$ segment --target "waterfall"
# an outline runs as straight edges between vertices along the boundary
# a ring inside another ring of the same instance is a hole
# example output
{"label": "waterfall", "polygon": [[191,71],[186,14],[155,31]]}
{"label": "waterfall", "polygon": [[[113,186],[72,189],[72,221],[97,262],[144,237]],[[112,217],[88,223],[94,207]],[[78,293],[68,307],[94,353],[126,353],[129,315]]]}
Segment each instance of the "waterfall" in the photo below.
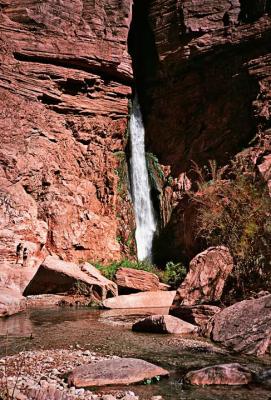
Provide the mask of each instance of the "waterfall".
{"label": "waterfall", "polygon": [[135,96],[133,103],[132,111],[130,119],[130,133],[131,155],[130,159],[131,175],[131,187],[135,213],[136,225],[136,231],[135,235],[137,248],[137,255],[139,260],[147,260],[152,261],[152,244],[153,238],[156,228],[156,223],[151,200],[150,187],[147,167],[145,155],[145,132],[140,107],[137,96]]}

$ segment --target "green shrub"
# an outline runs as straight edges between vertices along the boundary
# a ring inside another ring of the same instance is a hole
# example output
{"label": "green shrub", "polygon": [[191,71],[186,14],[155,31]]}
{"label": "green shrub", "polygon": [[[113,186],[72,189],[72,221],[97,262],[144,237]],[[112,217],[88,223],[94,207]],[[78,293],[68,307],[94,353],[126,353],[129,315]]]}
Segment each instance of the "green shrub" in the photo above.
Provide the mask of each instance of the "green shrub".
{"label": "green shrub", "polygon": [[179,263],[175,263],[171,261],[166,264],[166,267],[163,276],[163,282],[169,284],[173,288],[177,289],[180,285],[181,283],[184,279],[187,273],[186,267],[183,264]]}
{"label": "green shrub", "polygon": [[235,287],[244,294],[247,289],[255,287],[261,288],[268,287],[271,277],[270,251],[271,233],[271,201],[266,184],[257,173],[253,165],[238,158],[230,167],[224,180],[225,169],[217,169],[215,162],[210,162],[210,167],[204,170],[198,169],[197,173],[199,177],[197,194],[192,194],[192,200],[198,203],[196,222],[197,236],[208,246],[224,245],[229,248],[234,259],[235,267],[233,275]]}

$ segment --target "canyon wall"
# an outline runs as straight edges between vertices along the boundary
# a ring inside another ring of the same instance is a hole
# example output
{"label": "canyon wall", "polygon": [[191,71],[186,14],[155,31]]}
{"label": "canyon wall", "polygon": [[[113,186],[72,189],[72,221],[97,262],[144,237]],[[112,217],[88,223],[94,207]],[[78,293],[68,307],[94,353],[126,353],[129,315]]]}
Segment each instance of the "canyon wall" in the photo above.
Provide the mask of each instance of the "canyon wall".
{"label": "canyon wall", "polygon": [[0,199],[1,205],[0,228],[0,249],[1,279],[5,277],[4,270],[15,270],[23,266],[32,269],[40,264],[46,254],[55,254],[66,260],[101,260],[118,259],[130,250],[124,246],[134,221],[130,201],[121,187],[119,168],[122,161],[127,139],[128,102],[131,95],[132,73],[131,62],[127,50],[127,40],[132,14],[132,0],[105,2],[101,0],[0,0],[0,118],[1,131],[0,170]]}
{"label": "canyon wall", "polygon": [[[271,2],[259,0],[255,1],[199,0],[155,0],[145,1],[137,0],[129,39],[129,44],[146,125],[147,149],[156,155],[161,163],[169,167],[172,179],[180,183],[179,187],[184,186],[184,173],[191,176],[191,160],[202,166],[210,160],[216,160],[218,165],[225,165],[238,153],[249,147],[255,164],[263,164],[267,175],[271,178],[270,165],[271,67]],[[195,239],[195,233],[191,231],[191,223],[195,214],[185,199],[180,202],[170,199],[174,211],[168,214],[158,245],[161,261],[183,258],[190,259],[199,249],[193,246]],[[165,186],[162,190],[164,197],[170,195],[171,188]],[[257,134],[260,140],[254,140]]]}
{"label": "canyon wall", "polygon": [[[157,246],[164,261],[186,257],[191,258],[196,251],[193,247],[194,238],[190,223],[194,213],[187,205],[182,193],[190,184],[185,174],[189,174],[192,160],[203,166],[210,158],[223,165],[239,152],[249,146],[255,162],[266,179],[270,179],[271,39],[271,1],[228,0],[136,0],[132,12],[133,0],[42,0],[0,0],[0,108],[1,120],[0,181],[0,258],[1,270],[16,271],[23,266],[33,271],[48,253],[57,255],[66,260],[102,260],[118,259],[131,253],[134,222],[132,207],[125,186],[128,107],[133,83],[132,63],[145,121],[147,150],[157,156],[168,181],[164,187],[155,189],[156,210],[162,197],[163,229]],[[253,141],[257,133],[262,143]]]}

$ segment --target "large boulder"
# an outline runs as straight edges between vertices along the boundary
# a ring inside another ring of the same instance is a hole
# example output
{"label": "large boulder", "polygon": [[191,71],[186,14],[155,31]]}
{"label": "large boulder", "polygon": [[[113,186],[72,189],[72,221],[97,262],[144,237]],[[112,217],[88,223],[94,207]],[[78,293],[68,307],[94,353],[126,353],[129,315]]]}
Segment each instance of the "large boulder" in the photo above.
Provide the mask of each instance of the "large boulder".
{"label": "large boulder", "polygon": [[190,263],[189,267],[189,271],[185,279],[182,283],[177,292],[174,302],[175,305],[191,305],[216,301],[220,299],[222,294],[225,282],[233,268],[233,259],[228,249],[222,245],[217,247],[211,247],[194,257]]}
{"label": "large boulder", "polygon": [[168,334],[188,334],[197,332],[197,327],[193,325],[178,318],[174,317],[170,315],[152,315],[138,321],[132,326],[132,331],[143,332],[157,333]]}
{"label": "large boulder", "polygon": [[0,317],[4,317],[9,316],[24,310],[26,308],[26,304],[25,299],[18,291],[8,288],[0,288]]}
{"label": "large boulder", "polygon": [[200,326],[205,326],[209,319],[221,310],[219,307],[210,305],[196,305],[194,306],[172,306],[170,310],[170,314],[174,316],[190,323],[193,324]]}
{"label": "large boulder", "polygon": [[78,294],[84,294],[93,296],[96,300],[103,300],[110,296],[117,296],[117,287],[115,283],[106,278],[97,270],[89,264],[85,263],[81,267],[74,263],[62,261],[57,258],[49,255],[42,264],[35,275],[26,288],[23,295],[34,295],[48,293],[61,293],[73,290]]}
{"label": "large boulder", "polygon": [[271,294],[257,299],[247,300],[238,303],[226,308],[212,317],[203,331],[203,333],[209,337],[214,341],[219,343],[235,351],[250,354],[262,355],[267,352],[271,342]]}
{"label": "large boulder", "polygon": [[68,378],[68,384],[77,387],[103,386],[108,385],[124,385],[139,382],[159,376],[167,376],[169,372],[164,369],[140,359],[126,358],[120,358],[118,359],[112,359],[100,361],[99,362],[81,366],[72,371]]}
{"label": "large boulder", "polygon": [[191,371],[185,376],[185,380],[191,384],[196,385],[244,385],[250,383],[252,380],[252,373],[246,368],[237,363],[231,364],[223,364],[219,365],[211,366],[195,371]]}
{"label": "large boulder", "polygon": [[133,291],[141,291],[139,292],[148,291],[154,291],[159,290],[159,280],[158,276],[152,273],[141,270],[138,270],[130,268],[121,268],[116,272],[115,280],[119,288],[122,292]]}
{"label": "large boulder", "polygon": [[176,294],[176,291],[159,291],[155,292],[144,292],[127,295],[123,295],[107,299],[103,301],[104,308],[115,309],[140,308],[169,308],[172,304],[174,298]]}

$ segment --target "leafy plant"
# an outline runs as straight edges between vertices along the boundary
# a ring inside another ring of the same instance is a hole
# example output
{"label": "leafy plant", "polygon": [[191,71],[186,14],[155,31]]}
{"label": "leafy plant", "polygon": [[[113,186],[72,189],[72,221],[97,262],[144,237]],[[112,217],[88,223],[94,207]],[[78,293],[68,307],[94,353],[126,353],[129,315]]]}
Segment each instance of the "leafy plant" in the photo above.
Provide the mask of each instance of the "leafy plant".
{"label": "leafy plant", "polygon": [[146,379],[145,379],[143,383],[146,385],[148,385],[156,383],[160,381],[161,377],[159,375],[152,378]]}
{"label": "leafy plant", "polygon": [[166,264],[166,266],[163,277],[163,281],[173,287],[177,289],[180,285],[181,283],[184,279],[187,273],[187,269],[186,268],[182,263],[175,263],[171,261]]}

